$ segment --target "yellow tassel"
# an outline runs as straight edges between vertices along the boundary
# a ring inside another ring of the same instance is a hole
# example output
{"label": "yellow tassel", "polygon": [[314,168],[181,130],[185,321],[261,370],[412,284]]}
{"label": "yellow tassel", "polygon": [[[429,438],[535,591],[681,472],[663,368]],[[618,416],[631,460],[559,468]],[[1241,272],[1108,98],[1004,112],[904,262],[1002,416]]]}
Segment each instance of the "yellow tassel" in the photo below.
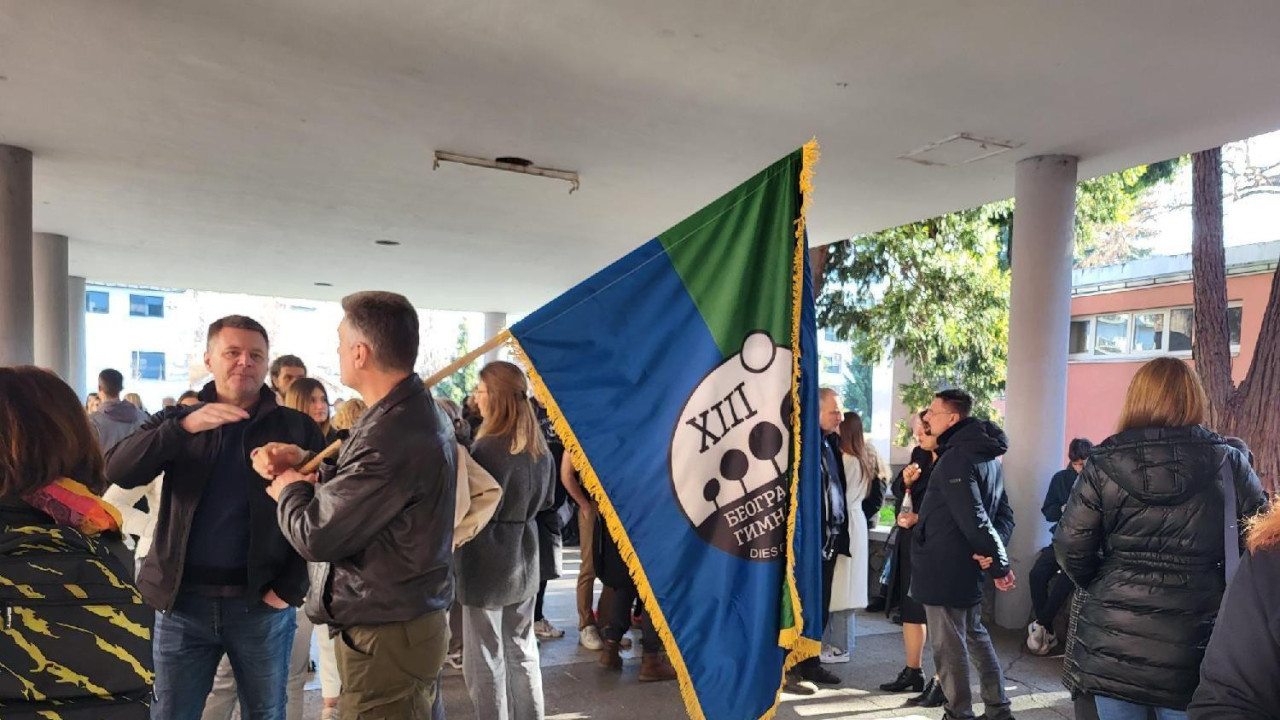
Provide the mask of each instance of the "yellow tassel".
{"label": "yellow tassel", "polygon": [[636,554],[632,543],[598,477],[588,460],[580,443],[533,364],[513,336],[509,343],[510,356],[526,369],[534,394],[546,408],[555,430],[588,492],[597,503],[600,513],[636,586],[642,601],[663,643],[673,667],[677,673],[680,692],[690,720],[706,720],[686,665],[665,617]]}
{"label": "yellow tassel", "polygon": [[[555,430],[589,494],[597,502],[600,513],[633,580],[677,674],[681,696],[690,720],[706,720],[685,662],[629,537],[576,436],[531,360],[513,335],[508,342],[510,357],[526,369],[534,394],[546,408]],[[793,434],[793,466],[791,480],[791,499],[788,523],[786,582],[791,596],[795,625],[780,634],[780,645],[789,649],[773,704],[758,720],[771,720],[776,714],[787,674],[797,663],[820,654],[821,642],[800,636],[803,630],[803,612],[795,579],[795,529],[799,475],[801,433]],[[793,260],[791,349],[793,357],[792,410],[792,428],[800,428],[800,321],[802,308],[806,215],[813,187],[813,167],[819,159],[818,145],[815,138],[803,146],[799,187],[802,197],[800,215],[796,222],[795,249]]]}

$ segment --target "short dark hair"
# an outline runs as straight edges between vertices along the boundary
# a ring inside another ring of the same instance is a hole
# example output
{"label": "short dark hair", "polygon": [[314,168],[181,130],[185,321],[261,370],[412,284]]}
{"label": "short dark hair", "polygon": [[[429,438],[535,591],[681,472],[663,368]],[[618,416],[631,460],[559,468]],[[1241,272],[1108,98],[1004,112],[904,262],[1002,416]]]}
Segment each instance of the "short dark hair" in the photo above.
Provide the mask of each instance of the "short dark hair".
{"label": "short dark hair", "polygon": [[269,347],[269,339],[266,329],[257,321],[249,317],[241,315],[230,315],[219,319],[210,324],[207,335],[207,344],[211,344],[214,338],[225,328],[230,328],[251,331],[259,333]]}
{"label": "short dark hair", "polygon": [[1075,438],[1069,442],[1068,454],[1070,462],[1082,461],[1087,459],[1093,447],[1093,443],[1089,440],[1085,438]]}
{"label": "short dark hair", "polygon": [[382,291],[365,291],[346,296],[341,302],[349,325],[362,335],[372,349],[374,362],[385,370],[412,372],[417,359],[419,343],[419,318],[412,304],[403,295]]}
{"label": "short dark hair", "polygon": [[180,395],[177,399],[177,402],[180,403],[184,400],[189,399],[199,399],[199,393],[193,390],[187,390]]}
{"label": "short dark hair", "polygon": [[271,363],[269,371],[270,376],[273,380],[278,377],[284,367],[294,367],[301,368],[305,373],[307,369],[306,365],[298,356],[290,354],[286,354],[278,357]]}
{"label": "short dark hair", "polygon": [[946,389],[935,394],[935,398],[942,400],[944,404],[950,411],[955,413],[963,419],[969,417],[972,411],[973,405],[973,398],[965,391],[958,389]]}
{"label": "short dark hair", "polygon": [[114,369],[109,368],[102,370],[99,374],[98,379],[101,391],[113,398],[118,398],[124,387],[123,376],[120,372]]}

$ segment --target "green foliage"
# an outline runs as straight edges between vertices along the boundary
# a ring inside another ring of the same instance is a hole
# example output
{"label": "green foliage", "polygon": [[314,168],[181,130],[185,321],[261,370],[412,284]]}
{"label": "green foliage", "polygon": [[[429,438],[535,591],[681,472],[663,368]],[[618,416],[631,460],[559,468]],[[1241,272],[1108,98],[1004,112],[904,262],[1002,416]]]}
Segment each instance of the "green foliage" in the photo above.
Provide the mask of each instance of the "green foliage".
{"label": "green foliage", "polygon": [[846,364],[843,373],[845,381],[842,394],[843,406],[846,411],[855,411],[862,415],[864,422],[869,424],[871,420],[873,392],[872,375],[872,366],[859,362],[855,357]]}
{"label": "green foliage", "polygon": [[[437,397],[445,397],[461,404],[465,398],[475,387],[478,381],[480,359],[456,372],[436,385],[434,392]],[[460,357],[471,350],[468,323],[464,320],[459,323],[456,350],[456,356]]]}
{"label": "green foliage", "polygon": [[1093,256],[1100,255],[1109,263],[1122,262],[1149,254],[1149,250],[1125,245],[1118,254],[1112,244],[1118,240],[1113,233],[1104,232],[1130,222],[1144,192],[1148,189],[1172,178],[1186,158],[1176,158],[1110,174],[1082,182],[1077,186],[1075,223],[1075,260],[1078,265],[1098,264],[1089,261]]}
{"label": "green foliage", "polygon": [[[1003,395],[1006,377],[1010,275],[1009,254],[1014,202],[1003,201],[861,236],[829,246],[824,289],[819,301],[819,324],[853,340],[855,363],[873,366],[883,361],[887,348],[909,360],[915,372],[915,380],[898,388],[907,408],[924,408],[938,388],[959,387],[974,395],[976,415],[997,419],[993,402]],[[1171,177],[1182,160],[1178,159],[1133,169],[1080,183],[1077,193],[1077,257],[1086,257],[1100,251],[1115,256],[1116,248],[1101,248],[1099,227],[1126,223],[1144,190]],[[898,428],[899,437],[908,433],[906,426]],[[1138,251],[1125,247],[1122,254]]]}
{"label": "green foliage", "polygon": [[993,415],[992,401],[1003,393],[1007,352],[1009,271],[1001,266],[1001,228],[1010,203],[997,203],[855,238],[831,246],[826,268],[826,282],[820,305],[819,324],[854,340],[852,348],[860,363],[874,366],[884,360],[885,347],[892,345],[915,368],[916,380],[900,388],[907,407],[924,407],[938,387],[963,387],[975,397],[979,415]]}

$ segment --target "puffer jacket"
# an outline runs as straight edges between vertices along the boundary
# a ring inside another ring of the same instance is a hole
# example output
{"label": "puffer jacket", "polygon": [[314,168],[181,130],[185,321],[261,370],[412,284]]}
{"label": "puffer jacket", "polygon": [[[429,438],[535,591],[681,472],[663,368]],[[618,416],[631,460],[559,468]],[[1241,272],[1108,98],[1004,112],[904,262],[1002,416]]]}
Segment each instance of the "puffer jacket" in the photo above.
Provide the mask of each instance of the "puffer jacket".
{"label": "puffer jacket", "polygon": [[1239,518],[1251,517],[1265,506],[1265,495],[1244,454],[1201,426],[1135,429],[1119,433],[1095,447],[1074,488],[1054,538],[1055,557],[1068,577],[1082,590],[1074,604],[1065,661],[1065,682],[1069,690],[1165,708],[1186,709],[1199,681],[1199,670],[1224,591],[1224,495],[1219,478],[1225,463],[1235,486]]}
{"label": "puffer jacket", "polygon": [[939,436],[938,458],[931,472],[928,491],[919,503],[919,520],[912,532],[912,547],[910,597],[921,604],[957,608],[970,608],[982,601],[985,573],[973,558],[974,554],[992,558],[993,563],[988,572],[995,578],[1007,576],[1011,569],[1006,547],[1014,526],[1013,513],[1005,490],[1002,466],[998,459],[1008,449],[1008,439],[1004,431],[993,423],[975,418],[965,418]]}

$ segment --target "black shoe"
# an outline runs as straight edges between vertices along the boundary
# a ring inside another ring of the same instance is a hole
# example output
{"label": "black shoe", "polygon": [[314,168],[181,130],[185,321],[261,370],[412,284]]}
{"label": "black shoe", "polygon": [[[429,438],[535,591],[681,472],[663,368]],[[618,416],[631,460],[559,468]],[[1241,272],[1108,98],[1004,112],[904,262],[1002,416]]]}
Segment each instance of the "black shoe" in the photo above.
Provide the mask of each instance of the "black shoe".
{"label": "black shoe", "polygon": [[824,668],[818,664],[798,668],[800,677],[804,680],[821,685],[839,685],[841,681],[839,677]]}
{"label": "black shoe", "polygon": [[937,684],[936,679],[931,677],[926,684],[922,692],[919,694],[910,698],[906,701],[906,705],[911,706],[917,706],[926,701],[933,692]]}
{"label": "black shoe", "polygon": [[872,599],[866,608],[866,612],[871,613],[880,613],[885,611],[887,603],[884,596],[880,595]]}
{"label": "black shoe", "polygon": [[941,686],[935,679],[930,679],[929,684],[921,694],[908,700],[906,704],[924,708],[934,708],[943,706],[946,702],[946,698]]}
{"label": "black shoe", "polygon": [[924,687],[924,681],[922,669],[916,668],[905,667],[894,681],[880,685],[880,690],[887,692],[921,692]]}
{"label": "black shoe", "polygon": [[902,615],[898,612],[894,612],[889,618],[890,622],[895,625],[903,625]]}

